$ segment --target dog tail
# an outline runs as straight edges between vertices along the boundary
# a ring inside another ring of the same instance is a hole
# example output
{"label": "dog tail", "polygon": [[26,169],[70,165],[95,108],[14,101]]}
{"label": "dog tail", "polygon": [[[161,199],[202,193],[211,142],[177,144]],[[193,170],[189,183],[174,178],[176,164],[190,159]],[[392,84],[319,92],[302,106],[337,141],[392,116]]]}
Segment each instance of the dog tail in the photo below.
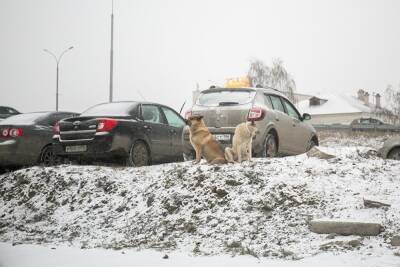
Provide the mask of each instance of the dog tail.
{"label": "dog tail", "polygon": [[234,163],[234,160],[232,148],[228,147],[226,147],[225,150],[225,157],[226,161],[230,163]]}

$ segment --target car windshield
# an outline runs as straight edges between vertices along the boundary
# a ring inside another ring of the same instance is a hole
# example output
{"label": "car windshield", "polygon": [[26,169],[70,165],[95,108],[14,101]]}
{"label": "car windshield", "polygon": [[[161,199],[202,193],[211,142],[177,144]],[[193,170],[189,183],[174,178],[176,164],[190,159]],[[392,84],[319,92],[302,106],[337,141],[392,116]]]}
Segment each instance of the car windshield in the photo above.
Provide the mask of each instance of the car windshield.
{"label": "car windshield", "polygon": [[97,105],[88,109],[81,114],[81,116],[128,116],[130,112],[135,104],[136,103],[130,102],[120,102],[118,103],[109,103]]}
{"label": "car windshield", "polygon": [[13,124],[11,125],[20,124],[33,124],[38,121],[43,117],[49,113],[25,113],[27,114],[23,114],[15,115],[1,121],[0,124],[4,125],[8,124],[6,125]]}
{"label": "car windshield", "polygon": [[245,104],[251,102],[255,96],[256,92],[252,90],[245,90],[236,89],[232,90],[211,90],[202,92],[199,97],[196,103],[203,106],[223,106],[232,105]]}
{"label": "car windshield", "polygon": [[7,107],[0,107],[0,114],[17,114],[19,113],[15,110],[11,108]]}

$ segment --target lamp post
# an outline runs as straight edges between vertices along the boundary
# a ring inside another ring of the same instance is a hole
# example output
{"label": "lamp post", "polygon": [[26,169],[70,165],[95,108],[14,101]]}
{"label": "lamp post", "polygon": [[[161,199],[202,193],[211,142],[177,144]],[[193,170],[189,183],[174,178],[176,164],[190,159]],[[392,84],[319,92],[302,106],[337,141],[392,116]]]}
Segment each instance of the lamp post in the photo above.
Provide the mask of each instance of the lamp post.
{"label": "lamp post", "polygon": [[73,49],[75,47],[71,46],[62,52],[58,58],[54,53],[53,53],[47,49],[43,49],[43,51],[51,55],[55,59],[56,63],[56,111],[58,111],[59,101],[58,102],[59,90],[59,64],[61,59],[65,53]]}
{"label": "lamp post", "polygon": [[112,0],[111,19],[111,35],[110,55],[110,70],[109,89],[109,102],[113,102],[113,62],[114,50],[113,52],[114,42],[114,0]]}

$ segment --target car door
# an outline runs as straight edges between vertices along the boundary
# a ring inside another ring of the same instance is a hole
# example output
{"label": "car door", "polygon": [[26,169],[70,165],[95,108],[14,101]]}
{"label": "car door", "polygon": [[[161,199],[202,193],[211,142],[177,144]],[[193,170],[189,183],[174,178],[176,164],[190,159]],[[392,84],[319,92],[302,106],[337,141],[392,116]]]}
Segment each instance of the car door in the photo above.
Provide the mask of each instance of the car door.
{"label": "car door", "polygon": [[167,157],[170,153],[170,133],[169,128],[167,124],[161,111],[159,106],[154,104],[141,104],[141,118],[143,121],[142,127],[148,137],[150,141],[151,150],[154,157],[159,159]]}
{"label": "car door", "polygon": [[286,99],[282,98],[287,114],[290,117],[291,121],[292,130],[290,132],[290,142],[287,144],[290,144],[290,149],[295,153],[304,153],[308,147],[311,136],[311,133],[309,129],[305,124],[305,123],[301,118],[300,114],[294,106]]}
{"label": "car door", "polygon": [[279,144],[279,152],[284,154],[289,153],[290,155],[291,150],[290,139],[292,127],[292,121],[287,115],[280,96],[276,95],[269,94],[268,97],[270,98],[274,112],[274,117],[276,129],[278,134]]}
{"label": "car door", "polygon": [[178,157],[182,156],[183,152],[183,148],[182,139],[183,129],[186,124],[183,118],[177,113],[173,110],[167,107],[162,106],[161,108],[165,117],[167,121],[170,133],[171,156]]}

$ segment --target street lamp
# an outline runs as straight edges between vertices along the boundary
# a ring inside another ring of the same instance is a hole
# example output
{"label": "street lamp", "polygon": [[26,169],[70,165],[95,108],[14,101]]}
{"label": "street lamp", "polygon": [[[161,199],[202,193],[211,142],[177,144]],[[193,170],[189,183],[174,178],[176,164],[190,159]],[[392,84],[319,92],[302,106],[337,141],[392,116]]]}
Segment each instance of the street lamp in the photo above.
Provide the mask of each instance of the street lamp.
{"label": "street lamp", "polygon": [[58,111],[58,106],[59,106],[58,102],[59,90],[59,64],[62,57],[65,53],[73,49],[75,47],[71,46],[62,52],[58,58],[57,59],[56,55],[47,49],[43,49],[43,51],[51,55],[55,59],[56,63],[56,111]]}

